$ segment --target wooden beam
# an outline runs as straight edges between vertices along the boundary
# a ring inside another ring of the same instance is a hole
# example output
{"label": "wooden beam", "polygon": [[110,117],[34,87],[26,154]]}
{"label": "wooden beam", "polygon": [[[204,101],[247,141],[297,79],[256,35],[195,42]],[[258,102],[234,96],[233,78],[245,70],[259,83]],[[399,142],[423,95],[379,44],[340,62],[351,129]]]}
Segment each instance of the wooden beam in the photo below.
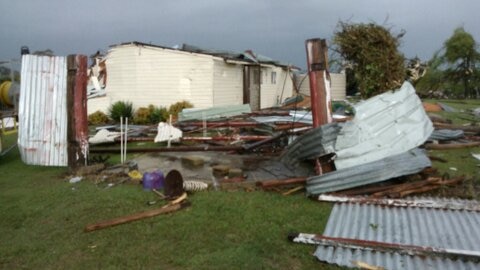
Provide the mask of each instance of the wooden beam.
{"label": "wooden beam", "polygon": [[170,213],[180,210],[189,206],[189,203],[183,203],[181,204],[170,204],[165,206],[161,208],[151,210],[143,212],[117,218],[109,220],[102,221],[98,223],[87,225],[84,230],[85,232],[89,232],[110,227],[131,222],[134,221],[156,216],[158,215]]}

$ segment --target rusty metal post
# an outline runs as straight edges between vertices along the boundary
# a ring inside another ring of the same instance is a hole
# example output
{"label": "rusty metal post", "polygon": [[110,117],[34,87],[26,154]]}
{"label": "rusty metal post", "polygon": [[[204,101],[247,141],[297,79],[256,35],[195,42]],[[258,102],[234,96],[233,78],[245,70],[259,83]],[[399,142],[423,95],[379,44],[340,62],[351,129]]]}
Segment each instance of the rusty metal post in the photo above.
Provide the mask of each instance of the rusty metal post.
{"label": "rusty metal post", "polygon": [[81,55],[69,55],[67,59],[67,67],[68,71],[67,80],[67,108],[68,118],[67,131],[68,153],[68,167],[73,168],[86,165],[89,150],[88,141],[87,101],[86,92],[88,76],[87,75],[87,66],[88,60],[87,56]]}
{"label": "rusty metal post", "polygon": [[310,82],[311,104],[313,123],[313,128],[332,122],[331,107],[331,100],[330,85],[328,71],[328,57],[326,39],[310,39],[305,41],[307,57],[307,68]]}

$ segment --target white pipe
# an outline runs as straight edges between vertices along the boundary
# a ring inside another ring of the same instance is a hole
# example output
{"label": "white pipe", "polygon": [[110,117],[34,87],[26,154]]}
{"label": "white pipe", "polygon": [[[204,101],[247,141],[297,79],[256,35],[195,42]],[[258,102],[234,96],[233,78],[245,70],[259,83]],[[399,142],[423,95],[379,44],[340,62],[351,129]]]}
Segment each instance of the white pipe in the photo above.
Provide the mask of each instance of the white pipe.
{"label": "white pipe", "polygon": [[124,142],[125,140],[124,147],[124,163],[126,160],[127,149],[128,137],[128,117],[126,117],[125,124],[126,122],[125,127],[125,138]]}
{"label": "white pipe", "polygon": [[121,155],[120,159],[121,157],[121,162],[123,165],[123,132],[122,134],[123,130],[123,117],[120,117],[120,142],[121,146],[120,147]]}
{"label": "white pipe", "polygon": [[169,121],[168,134],[168,138],[167,147],[170,148],[171,146],[171,140],[172,134],[171,136],[172,126],[172,116],[170,113],[169,117]]}

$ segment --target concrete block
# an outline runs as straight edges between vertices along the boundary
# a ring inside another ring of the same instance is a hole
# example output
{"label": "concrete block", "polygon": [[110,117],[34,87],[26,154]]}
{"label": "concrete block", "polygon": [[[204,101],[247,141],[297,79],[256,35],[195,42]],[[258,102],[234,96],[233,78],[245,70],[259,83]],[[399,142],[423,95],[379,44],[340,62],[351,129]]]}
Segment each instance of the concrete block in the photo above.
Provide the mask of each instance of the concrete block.
{"label": "concrete block", "polygon": [[198,167],[203,166],[205,161],[204,161],[203,157],[199,156],[195,156],[194,155],[190,156],[185,156],[181,158],[182,164],[189,167]]}
{"label": "concrete block", "polygon": [[243,172],[242,169],[238,168],[232,168],[230,169],[229,169],[228,173],[228,177],[231,178],[243,176]]}
{"label": "concrete block", "polygon": [[212,166],[212,171],[214,176],[218,176],[222,177],[228,175],[230,168],[229,166],[225,165],[214,165],[216,166]]}

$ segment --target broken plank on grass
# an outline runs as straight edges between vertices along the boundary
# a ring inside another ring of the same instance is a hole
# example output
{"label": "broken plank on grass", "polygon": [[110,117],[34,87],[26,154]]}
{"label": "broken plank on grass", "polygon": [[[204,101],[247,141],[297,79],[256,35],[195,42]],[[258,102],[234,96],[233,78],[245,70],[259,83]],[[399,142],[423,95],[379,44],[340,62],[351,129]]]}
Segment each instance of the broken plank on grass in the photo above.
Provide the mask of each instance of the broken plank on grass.
{"label": "broken plank on grass", "polygon": [[180,204],[170,204],[165,206],[161,208],[150,210],[143,212],[117,218],[109,220],[102,221],[98,223],[87,225],[84,230],[85,232],[89,232],[110,227],[131,222],[134,221],[156,216],[158,215],[171,213],[188,207],[191,203],[184,203]]}

